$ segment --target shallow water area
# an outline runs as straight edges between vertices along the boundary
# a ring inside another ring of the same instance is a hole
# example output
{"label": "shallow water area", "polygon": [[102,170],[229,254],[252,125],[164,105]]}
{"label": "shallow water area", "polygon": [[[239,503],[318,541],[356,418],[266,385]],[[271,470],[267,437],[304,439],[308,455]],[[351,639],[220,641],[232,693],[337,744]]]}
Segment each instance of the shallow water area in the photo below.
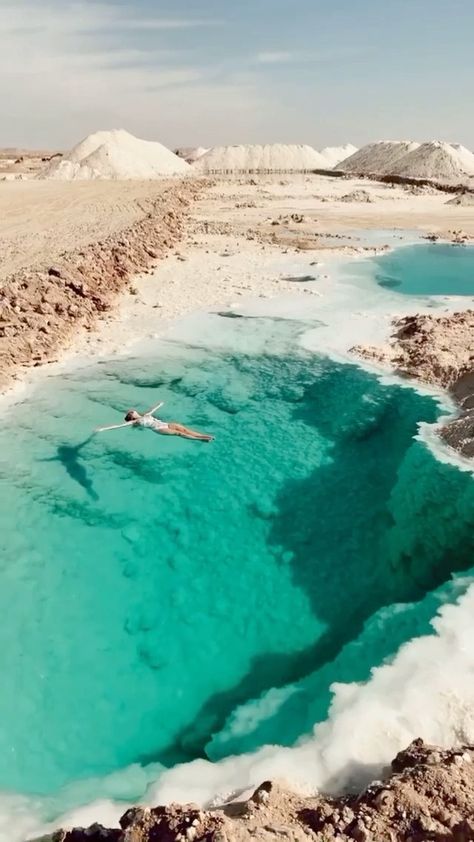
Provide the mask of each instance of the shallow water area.
{"label": "shallow water area", "polygon": [[409,246],[395,250],[387,254],[381,255],[374,259],[376,280],[379,285],[387,289],[407,295],[420,296],[474,296],[474,247],[470,246],[441,243]]}
{"label": "shallow water area", "polygon": [[[319,350],[334,327],[332,308],[349,296],[344,282],[331,302],[317,301],[290,319],[284,302],[226,316],[203,315],[142,355],[112,359],[44,381],[26,403],[12,407],[1,433],[2,567],[0,650],[6,690],[0,699],[0,789],[40,796],[45,818],[104,794],[124,800],[141,797],[162,768],[198,758],[217,760],[271,743],[291,746],[327,716],[334,682],[362,682],[406,641],[432,632],[430,621],[440,605],[451,603],[468,588],[468,580],[450,581],[452,571],[470,571],[473,557],[474,486],[471,475],[438,460],[418,436],[420,422],[430,428],[445,411],[435,398],[397,384],[386,385],[368,371],[323,356]],[[130,406],[144,409],[164,399],[161,415],[216,435],[211,445],[126,429],[91,437],[94,426],[118,422]],[[381,308],[393,295],[372,283],[353,287],[358,301],[375,287]],[[126,781],[119,773],[134,763]]]}

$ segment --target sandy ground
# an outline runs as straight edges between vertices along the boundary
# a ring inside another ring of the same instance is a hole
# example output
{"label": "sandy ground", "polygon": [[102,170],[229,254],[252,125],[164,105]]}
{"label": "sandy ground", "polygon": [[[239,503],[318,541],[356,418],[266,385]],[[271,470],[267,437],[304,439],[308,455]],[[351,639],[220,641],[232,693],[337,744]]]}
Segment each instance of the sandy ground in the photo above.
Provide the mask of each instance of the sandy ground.
{"label": "sandy ground", "polygon": [[53,157],[62,156],[57,150],[28,150],[17,147],[12,147],[8,148],[0,148],[0,181],[12,181],[33,178],[46,166],[48,161]]}
{"label": "sandy ground", "polygon": [[[414,195],[409,188],[381,184],[363,179],[340,179],[322,176],[302,176],[291,179],[263,177],[254,186],[248,181],[221,181],[209,194],[202,207],[218,219],[228,219],[230,214],[232,220],[248,226],[261,219],[266,212],[289,214],[296,212],[302,213],[323,232],[338,232],[342,229],[372,228],[377,229],[401,228],[446,233],[451,230],[462,229],[474,237],[474,207],[445,206],[452,195],[437,192]],[[365,191],[371,201],[340,201],[344,197],[356,191]],[[234,206],[242,203],[243,207],[239,209]],[[249,206],[254,201],[257,207]]]}
{"label": "sandy ground", "polygon": [[[131,343],[163,334],[175,318],[197,310],[225,308],[245,298],[268,297],[290,292],[318,295],[313,284],[296,283],[286,278],[281,266],[296,256],[309,275],[325,275],[324,263],[330,255],[355,255],[376,250],[367,244],[367,231],[389,230],[434,232],[447,237],[460,230],[474,238],[474,207],[447,206],[452,194],[390,186],[363,179],[342,179],[308,175],[291,177],[272,176],[218,179],[206,187],[194,202],[179,242],[161,250],[153,273],[138,274],[122,283],[123,294],[117,299],[115,277],[112,307],[87,320],[86,330],[79,320],[58,347],[63,359],[126,351]],[[45,269],[57,260],[60,254],[79,249],[80,260],[104,239],[120,242],[121,232],[145,219],[163,192],[179,190],[178,182],[0,182],[0,284],[9,275],[39,268]],[[101,279],[101,297],[108,282]],[[383,237],[377,244],[377,250],[384,245]],[[57,347],[51,359],[58,360]]]}
{"label": "sandy ground", "polygon": [[150,182],[109,182],[103,181],[81,182],[31,181],[0,182],[0,283],[5,277],[21,268],[40,268],[55,261],[61,253],[86,246],[123,229],[140,219],[148,212],[154,199],[169,186],[170,181]]}
{"label": "sandy ground", "polygon": [[[313,285],[287,281],[277,267],[282,252],[306,262],[309,274],[324,274],[324,262],[329,256],[356,255],[373,252],[376,248],[364,246],[365,229],[436,232],[449,237],[449,232],[462,230],[474,237],[474,207],[445,206],[450,196],[442,193],[414,195],[398,187],[394,188],[364,180],[342,180],[319,176],[303,176],[290,180],[271,177],[219,181],[194,204],[190,229],[176,252],[160,263],[152,275],[136,276],[133,286],[136,294],[123,296],[115,313],[102,321],[98,330],[78,337],[72,350],[81,353],[105,353],[124,350],[128,343],[159,335],[178,317],[196,310],[228,307],[246,297],[269,297],[288,292],[317,294]],[[341,197],[362,189],[372,201],[341,202]],[[304,218],[295,222],[291,215]]]}

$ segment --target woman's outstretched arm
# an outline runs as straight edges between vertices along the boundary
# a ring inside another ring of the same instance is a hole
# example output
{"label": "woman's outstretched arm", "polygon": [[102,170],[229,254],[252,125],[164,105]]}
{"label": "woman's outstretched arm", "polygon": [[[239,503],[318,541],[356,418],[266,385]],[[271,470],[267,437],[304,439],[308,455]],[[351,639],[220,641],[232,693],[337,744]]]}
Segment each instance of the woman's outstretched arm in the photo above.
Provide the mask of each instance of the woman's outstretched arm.
{"label": "woman's outstretched arm", "polygon": [[161,402],[146,411],[144,414],[148,415],[152,414],[162,407],[164,404],[164,402]]}
{"label": "woman's outstretched arm", "polygon": [[129,426],[135,423],[135,421],[129,421],[117,425],[113,425],[109,426],[96,428],[94,431],[96,433],[112,430],[117,429],[124,427]]}

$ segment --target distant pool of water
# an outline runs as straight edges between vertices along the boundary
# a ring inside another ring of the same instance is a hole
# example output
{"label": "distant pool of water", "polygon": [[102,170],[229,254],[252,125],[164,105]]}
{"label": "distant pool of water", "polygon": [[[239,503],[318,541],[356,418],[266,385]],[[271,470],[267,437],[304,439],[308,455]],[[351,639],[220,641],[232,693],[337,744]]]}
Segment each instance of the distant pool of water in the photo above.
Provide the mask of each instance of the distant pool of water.
{"label": "distant pool of water", "polygon": [[379,256],[374,259],[376,281],[381,286],[389,290],[409,295],[424,296],[474,296],[474,246],[463,246],[436,243],[407,246]]}

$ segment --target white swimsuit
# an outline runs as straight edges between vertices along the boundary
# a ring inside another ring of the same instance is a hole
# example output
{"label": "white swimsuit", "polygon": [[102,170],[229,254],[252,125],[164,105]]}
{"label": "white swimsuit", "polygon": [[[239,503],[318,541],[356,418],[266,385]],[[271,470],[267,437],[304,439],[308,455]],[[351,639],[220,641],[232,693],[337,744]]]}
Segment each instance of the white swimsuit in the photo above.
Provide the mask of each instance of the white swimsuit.
{"label": "white swimsuit", "polygon": [[136,422],[137,425],[146,428],[150,428],[155,432],[160,433],[165,431],[169,429],[169,424],[155,417],[150,414],[146,414],[142,416]]}

